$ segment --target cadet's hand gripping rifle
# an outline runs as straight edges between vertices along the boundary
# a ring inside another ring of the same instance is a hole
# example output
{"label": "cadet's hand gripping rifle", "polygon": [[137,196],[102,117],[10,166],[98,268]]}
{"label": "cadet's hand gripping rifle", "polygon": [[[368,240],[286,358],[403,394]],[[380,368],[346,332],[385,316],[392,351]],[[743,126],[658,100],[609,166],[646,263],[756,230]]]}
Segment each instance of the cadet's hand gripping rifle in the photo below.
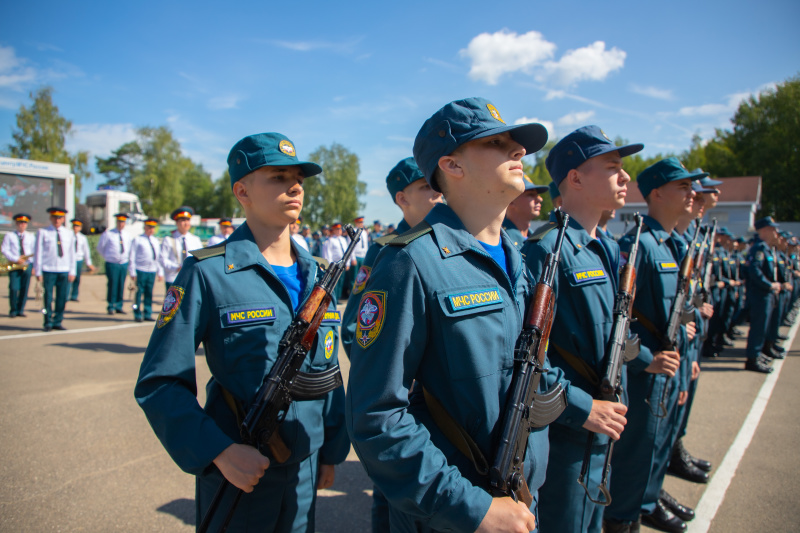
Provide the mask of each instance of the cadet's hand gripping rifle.
{"label": "cadet's hand gripping rifle", "polygon": [[[638,336],[629,339],[628,335],[636,289],[636,262],[642,225],[642,218],[637,212],[634,216],[636,230],[634,241],[627,258],[627,262],[620,272],[620,281],[613,312],[614,318],[607,358],[606,372],[600,384],[596,398],[603,401],[620,402],[622,391],[621,380],[623,364],[635,358],[639,352],[639,341]],[[580,474],[577,481],[584,489],[590,501],[603,506],[609,505],[612,500],[607,484],[614,441],[609,438],[601,480],[598,489],[603,498],[593,498],[586,483],[587,476],[595,433],[589,432]]]}
{"label": "cadet's hand gripping rifle", "polygon": [[[299,372],[307,354],[313,345],[318,329],[331,301],[334,289],[350,258],[363,230],[345,224],[345,229],[351,241],[341,260],[331,263],[320,280],[316,284],[307,300],[285,332],[279,344],[277,361],[263,381],[241,425],[240,430],[243,443],[257,448],[259,444],[268,446],[276,457],[282,454],[286,459],[291,452],[281,443],[276,443],[277,430],[293,400],[313,399],[321,396],[341,385],[342,381],[338,366],[319,374],[308,374]],[[198,529],[199,533],[207,531],[224,495],[231,483],[226,478],[215,495]],[[219,531],[226,531],[243,492],[238,487]]]}
{"label": "cadet's hand gripping rifle", "polygon": [[547,255],[544,270],[534,290],[534,294],[514,352],[515,364],[513,373],[511,391],[502,423],[502,431],[490,471],[490,490],[493,495],[511,497],[516,501],[523,500],[529,507],[533,501],[523,471],[529,433],[532,427],[543,427],[557,418],[567,405],[560,383],[541,396],[536,393],[542,374],[548,370],[544,368],[547,346],[555,310],[555,296],[553,292],[553,284],[557,274],[561,248],[569,217],[558,209],[555,214],[559,221],[559,233],[554,251]]}

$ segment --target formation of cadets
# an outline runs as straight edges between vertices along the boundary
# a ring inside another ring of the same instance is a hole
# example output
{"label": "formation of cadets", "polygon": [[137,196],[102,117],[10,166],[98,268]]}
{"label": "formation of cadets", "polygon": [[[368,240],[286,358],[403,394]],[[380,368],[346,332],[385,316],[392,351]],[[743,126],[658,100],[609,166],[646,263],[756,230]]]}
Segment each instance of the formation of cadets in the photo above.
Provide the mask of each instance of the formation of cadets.
{"label": "formation of cadets", "polygon": [[[494,104],[479,97],[447,103],[424,123],[414,142],[413,156],[402,160],[386,175],[387,191],[404,215],[395,228],[362,232],[337,286],[326,289],[334,296],[300,370],[308,380],[338,373],[339,335],[351,365],[347,391],[337,384],[288,404],[274,439],[251,446],[242,444],[239,428],[266,375],[280,362],[281,338],[311,294],[327,264],[342,261],[350,244],[339,222],[313,233],[302,222],[303,180],[323,172],[315,163],[298,161],[294,144],[279,132],[250,135],[235,143],[227,158],[232,190],[247,218],[236,230],[223,218],[220,234],[206,249],[189,230],[193,209],[183,205],[172,213],[177,229],[160,243],[153,236],[157,221],[147,220],[145,233],[131,240],[124,231],[124,213],[97,245],[106,262],[109,314],[121,313],[126,270],[137,286],[134,319],[156,321],[135,388],[136,399],[168,453],[183,470],[197,476],[197,524],[208,516],[212,531],[221,529],[224,513],[208,513],[223,479],[244,492],[228,525],[230,531],[314,531],[316,491],[333,485],[336,465],[345,460],[351,444],[373,483],[372,531],[448,531],[637,532],[642,523],[661,531],[682,532],[695,513],[662,489],[666,473],[697,483],[707,483],[712,464],[690,454],[683,445],[703,357],[715,358],[742,334],[738,327],[749,320],[746,370],[769,373],[771,360],[784,357],[779,327],[795,319],[800,291],[798,240],[768,217],[757,221],[750,242],[711,222],[721,183],[699,169],[690,172],[676,158],[663,159],[643,171],[635,181],[648,206],[641,225],[616,240],[605,228],[633,185],[623,159],[644,149],[642,144],[616,146],[598,126],[585,126],[560,139],[545,161],[553,183],[538,187],[523,174],[522,157],[542,149],[548,136],[542,124],[506,125]],[[517,464],[513,491],[490,486],[490,471],[520,358],[514,348],[537,293],[534,289],[558,256],[552,287],[556,309],[536,397],[560,398],[552,423],[520,427],[528,442]],[[2,251],[11,262],[32,263],[45,291],[45,329],[59,329],[67,296],[77,300],[80,261],[93,268],[85,241],[63,229],[64,209],[50,208],[51,226],[33,236],[25,231],[29,215],[15,216],[18,232],[6,235]],[[600,385],[607,370],[613,328],[625,312],[634,318],[625,337],[626,357],[619,396],[600,396]],[[202,343],[211,373],[205,407],[196,402],[195,352]],[[11,315],[23,314],[30,268],[11,271]],[[635,252],[635,297],[629,310],[620,309],[620,271]],[[556,207],[547,223],[530,233],[528,224],[540,214],[543,194],[550,194]],[[154,278],[166,280],[167,292],[160,314],[151,314]],[[350,293],[343,316],[335,307],[344,290]],[[222,508],[230,507],[235,494],[222,493]],[[517,496],[524,486],[531,492],[530,505]]]}

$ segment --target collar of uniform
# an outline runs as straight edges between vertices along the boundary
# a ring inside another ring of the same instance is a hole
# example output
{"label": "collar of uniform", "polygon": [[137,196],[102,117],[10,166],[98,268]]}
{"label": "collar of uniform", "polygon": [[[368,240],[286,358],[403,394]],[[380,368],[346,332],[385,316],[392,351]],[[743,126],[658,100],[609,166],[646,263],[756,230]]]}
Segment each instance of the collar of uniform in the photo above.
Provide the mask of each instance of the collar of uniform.
{"label": "collar of uniform", "polygon": [[509,219],[508,218],[504,218],[502,225],[503,228],[510,229],[519,230],[515,224]]}
{"label": "collar of uniform", "polygon": [[398,235],[402,234],[411,229],[411,227],[405,219],[404,217],[397,225],[395,231],[396,234]]}
{"label": "collar of uniform", "polygon": [[594,241],[595,241],[575,218],[570,217],[565,234],[566,238],[568,239],[575,249],[575,253],[577,254],[588,246]]}
{"label": "collar of uniform", "polygon": [[[447,204],[437,204],[424,219],[430,224],[442,258],[453,257],[469,250],[479,250],[486,253],[478,240],[468,232],[456,213]],[[516,280],[521,274],[521,257],[516,248],[505,233],[501,231],[501,239],[510,269]]]}
{"label": "collar of uniform", "polygon": [[270,267],[259,250],[252,232],[246,222],[236,229],[225,242],[225,255],[224,268],[227,275],[253,265],[260,264],[268,270],[272,271]]}
{"label": "collar of uniform", "polygon": [[643,215],[643,222],[648,228],[659,243],[663,243],[667,241],[670,237],[670,235],[657,220],[648,215]]}

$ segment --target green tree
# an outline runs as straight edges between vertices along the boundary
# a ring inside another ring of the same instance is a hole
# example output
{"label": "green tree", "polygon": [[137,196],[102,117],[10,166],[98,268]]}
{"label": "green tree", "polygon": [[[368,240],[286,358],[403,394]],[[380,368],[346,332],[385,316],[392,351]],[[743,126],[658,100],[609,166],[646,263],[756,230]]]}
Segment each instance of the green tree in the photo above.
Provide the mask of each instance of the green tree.
{"label": "green tree", "polygon": [[749,98],[740,104],[732,120],[733,130],[723,134],[721,139],[729,146],[744,175],[759,175],[763,177],[762,214],[774,216],[780,220],[800,220],[800,190],[797,186],[797,180],[800,173],[800,76],[795,76],[771,89]]}
{"label": "green tree", "polygon": [[229,171],[226,169],[220,178],[214,182],[213,195],[213,205],[209,212],[209,217],[240,217],[244,216],[242,207],[236,199],[232,192]]}
{"label": "green tree", "polygon": [[105,184],[121,188],[125,190],[130,190],[133,178],[138,171],[140,171],[144,164],[142,148],[138,140],[126,143],[114,150],[109,158],[102,158],[96,157],[96,165],[98,172],[107,178]]}
{"label": "green tree", "polygon": [[304,185],[305,197],[303,213],[304,221],[314,227],[337,220],[344,222],[352,221],[365,204],[359,201],[359,197],[366,193],[366,183],[358,180],[360,170],[359,157],[338,143],[334,143],[328,148],[322,146],[309,155],[309,160],[318,163],[322,168],[324,173],[306,179]]}
{"label": "green tree", "polygon": [[63,117],[52,99],[53,87],[46,86],[29,93],[32,103],[29,108],[21,105],[16,117],[17,130],[12,130],[13,143],[9,144],[5,152],[9,157],[67,164],[71,166],[71,171],[75,176],[75,190],[77,196],[80,192],[82,180],[90,176],[88,165],[89,153],[81,150],[71,155],[65,148],[66,139],[72,133],[72,122]]}
{"label": "green tree", "polygon": [[[542,149],[533,155],[533,165],[523,159],[523,171],[536,185],[549,185],[552,180],[545,164],[546,159],[550,151],[556,143],[555,141],[549,141]],[[543,200],[541,210],[537,220],[547,220],[553,207],[552,199],[547,191],[541,195]]]}
{"label": "green tree", "polygon": [[209,173],[204,170],[202,164],[195,164],[187,159],[186,161],[191,164],[182,177],[183,199],[182,203],[193,207],[196,212],[201,214],[205,217],[210,217],[219,216],[215,213],[214,188],[214,184]]}

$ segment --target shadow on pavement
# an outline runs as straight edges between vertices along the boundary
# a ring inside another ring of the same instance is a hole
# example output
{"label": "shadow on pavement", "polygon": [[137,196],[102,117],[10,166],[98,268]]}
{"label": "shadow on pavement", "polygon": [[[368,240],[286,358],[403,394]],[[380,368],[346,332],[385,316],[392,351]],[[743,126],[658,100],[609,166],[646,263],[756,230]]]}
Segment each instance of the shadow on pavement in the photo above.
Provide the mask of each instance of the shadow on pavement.
{"label": "shadow on pavement", "polygon": [[179,498],[157,508],[157,511],[171,515],[179,519],[184,523],[192,526],[196,525],[195,499]]}
{"label": "shadow on pavement", "polygon": [[55,343],[51,345],[74,349],[99,352],[107,352],[121,354],[143,354],[145,350],[145,347],[132,346],[123,344],[101,343]]}
{"label": "shadow on pavement", "polygon": [[372,491],[373,485],[359,461],[348,460],[341,464],[336,466],[336,480],[330,491],[319,491],[316,506],[316,530],[325,533],[350,533],[364,531],[370,531],[372,497],[364,491]]}
{"label": "shadow on pavement", "polygon": [[17,332],[17,333],[37,331],[42,331],[42,326],[36,327],[29,327],[0,325],[0,331]]}

